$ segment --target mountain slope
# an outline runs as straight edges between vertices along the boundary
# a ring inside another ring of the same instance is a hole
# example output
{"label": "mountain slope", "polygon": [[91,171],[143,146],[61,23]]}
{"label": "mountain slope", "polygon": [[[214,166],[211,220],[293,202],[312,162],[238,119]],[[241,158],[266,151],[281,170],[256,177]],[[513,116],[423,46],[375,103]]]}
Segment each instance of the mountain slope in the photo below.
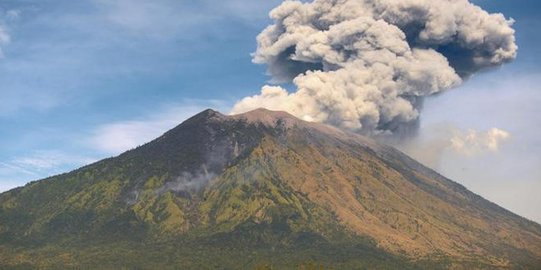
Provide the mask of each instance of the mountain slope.
{"label": "mountain slope", "polygon": [[189,268],[250,268],[267,265],[286,269],[313,262],[340,268],[454,267],[463,268],[533,268],[541,266],[541,226],[518,216],[484,199],[421,165],[393,148],[380,145],[364,137],[320,124],[304,122],[286,113],[260,109],[242,115],[228,116],[209,110],[196,115],[152,142],[113,158],[104,160],[72,172],[36,182],[0,195],[0,265],[6,266],[58,268],[63,267],[117,268],[121,266],[140,268],[174,268],[179,265]]}

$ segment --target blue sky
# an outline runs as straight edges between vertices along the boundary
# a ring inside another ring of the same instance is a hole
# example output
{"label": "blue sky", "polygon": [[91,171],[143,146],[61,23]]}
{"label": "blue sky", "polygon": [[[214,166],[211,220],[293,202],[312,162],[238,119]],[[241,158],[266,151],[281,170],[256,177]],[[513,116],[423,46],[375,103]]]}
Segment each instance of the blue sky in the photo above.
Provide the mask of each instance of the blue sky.
{"label": "blue sky", "polygon": [[[70,170],[90,162],[114,155],[152,139],[197,112],[210,107],[227,113],[235,102],[245,96],[255,94],[270,79],[265,74],[265,67],[251,63],[250,53],[256,49],[255,37],[270,21],[267,17],[268,10],[282,2],[277,0],[255,1],[251,0],[197,1],[90,0],[74,1],[0,0],[0,27],[9,35],[9,41],[0,42],[2,53],[0,62],[0,192],[30,181]],[[491,12],[501,12],[514,19],[519,53],[516,61],[501,68],[475,76],[461,87],[428,100],[422,116],[421,139],[427,142],[438,126],[444,125],[465,131],[469,129],[486,130],[495,127],[508,131],[512,136],[498,151],[466,156],[444,151],[432,167],[496,203],[536,221],[541,222],[541,213],[534,206],[541,206],[541,128],[538,117],[541,113],[541,35],[541,19],[538,13],[541,3],[534,0],[478,0],[474,2]]]}
{"label": "blue sky", "polygon": [[[266,79],[263,67],[252,64],[250,54],[255,48],[254,37],[268,23],[266,14],[278,1],[254,4],[247,1],[230,1],[220,4],[209,1],[156,1],[152,3],[145,1],[0,1],[0,20],[10,36],[11,41],[1,47],[4,57],[0,61],[0,135],[2,139],[0,143],[0,189],[4,190],[27,181],[76,167],[84,163],[118,153],[122,147],[132,147],[159,134],[189,116],[207,107],[227,110],[237,98],[258,88]],[[132,128],[134,145],[120,138],[120,146],[108,147],[95,141],[109,134],[98,134],[103,131],[115,134],[114,128]]]}
{"label": "blue sky", "polygon": [[474,2],[490,12],[500,12],[516,20],[514,25],[519,51],[517,59],[499,69],[480,74],[467,82],[459,88],[427,101],[423,115],[421,135],[430,135],[432,128],[443,123],[465,130],[471,129],[484,130],[496,127],[511,133],[511,138],[502,145],[498,152],[482,153],[472,156],[466,156],[449,153],[442,155],[436,169],[444,175],[463,184],[475,192],[517,213],[541,223],[541,195],[541,131],[541,64],[541,17],[538,12],[541,7],[541,2],[532,0],[479,0]]}

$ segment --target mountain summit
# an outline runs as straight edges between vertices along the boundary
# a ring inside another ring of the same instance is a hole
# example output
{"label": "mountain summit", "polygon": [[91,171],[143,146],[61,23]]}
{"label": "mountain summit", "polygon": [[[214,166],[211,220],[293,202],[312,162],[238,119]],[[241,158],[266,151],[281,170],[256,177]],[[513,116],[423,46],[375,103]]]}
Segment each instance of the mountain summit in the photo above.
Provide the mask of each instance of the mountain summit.
{"label": "mountain summit", "polygon": [[298,269],[299,265],[320,265],[337,269],[384,268],[414,269],[419,268],[533,268],[541,266],[541,226],[501,208],[427,168],[395,149],[375,142],[365,137],[326,125],[302,121],[286,113],[260,109],[243,114],[227,116],[212,110],[203,111],[151,142],[113,158],[106,159],[74,171],[32,183],[0,195],[0,267],[18,268],[175,269],[244,269],[270,267],[281,269]]}

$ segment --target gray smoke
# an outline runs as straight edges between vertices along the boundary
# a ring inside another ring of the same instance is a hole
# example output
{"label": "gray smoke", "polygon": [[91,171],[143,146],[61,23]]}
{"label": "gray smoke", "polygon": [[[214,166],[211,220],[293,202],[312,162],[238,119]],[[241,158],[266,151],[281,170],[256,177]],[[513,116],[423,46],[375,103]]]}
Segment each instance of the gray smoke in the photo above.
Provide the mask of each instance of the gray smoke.
{"label": "gray smoke", "polygon": [[176,192],[184,192],[182,191],[190,192],[195,192],[200,190],[206,186],[213,178],[217,176],[216,174],[207,171],[206,167],[204,165],[201,170],[195,173],[184,172],[179,176],[172,180],[166,183],[155,191],[159,196],[169,191]]}
{"label": "gray smoke", "polygon": [[178,192],[185,191],[197,191],[204,187],[211,180],[216,176],[215,174],[197,173],[198,174],[184,173],[182,175],[178,176],[175,180],[168,182],[163,186],[156,191],[160,195],[168,191]]}
{"label": "gray smoke", "polygon": [[481,70],[498,66],[515,58],[517,49],[511,20],[507,20],[502,14],[490,14],[465,0],[316,0],[312,2],[286,1],[269,13],[275,24],[269,26],[257,37],[258,47],[252,58],[255,63],[266,64],[274,82],[295,84],[296,90],[291,93],[279,86],[263,86],[261,94],[242,99],[234,107],[232,113],[242,113],[259,107],[287,111],[305,120],[323,122],[371,135],[386,134],[399,134],[417,129],[424,98],[460,85],[464,79]]}

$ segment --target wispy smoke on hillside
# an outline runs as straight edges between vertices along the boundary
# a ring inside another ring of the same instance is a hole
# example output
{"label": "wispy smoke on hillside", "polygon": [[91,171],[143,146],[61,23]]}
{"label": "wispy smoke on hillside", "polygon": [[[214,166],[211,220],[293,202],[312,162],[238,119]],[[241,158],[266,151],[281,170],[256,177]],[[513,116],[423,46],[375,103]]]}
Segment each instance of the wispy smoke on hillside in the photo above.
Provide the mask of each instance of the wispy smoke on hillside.
{"label": "wispy smoke on hillside", "polygon": [[217,176],[216,174],[209,172],[205,169],[194,174],[185,172],[171,181],[167,182],[160,188],[156,189],[156,193],[159,195],[169,191],[177,192],[188,191],[198,191],[202,188],[206,186],[213,178]]}
{"label": "wispy smoke on hillside", "polygon": [[490,14],[465,0],[406,0],[402,1],[386,0],[315,0],[314,2],[286,1],[272,11],[269,16],[275,21],[258,36],[258,49],[253,55],[253,62],[268,65],[268,72],[276,83],[293,83],[297,89],[291,92],[280,86],[264,86],[260,94],[244,98],[235,105],[232,113],[239,113],[260,107],[276,110],[285,110],[305,120],[323,122],[371,135],[390,134],[407,134],[417,129],[424,98],[457,86],[477,71],[498,66],[515,58],[517,51],[512,23],[501,14]]}

